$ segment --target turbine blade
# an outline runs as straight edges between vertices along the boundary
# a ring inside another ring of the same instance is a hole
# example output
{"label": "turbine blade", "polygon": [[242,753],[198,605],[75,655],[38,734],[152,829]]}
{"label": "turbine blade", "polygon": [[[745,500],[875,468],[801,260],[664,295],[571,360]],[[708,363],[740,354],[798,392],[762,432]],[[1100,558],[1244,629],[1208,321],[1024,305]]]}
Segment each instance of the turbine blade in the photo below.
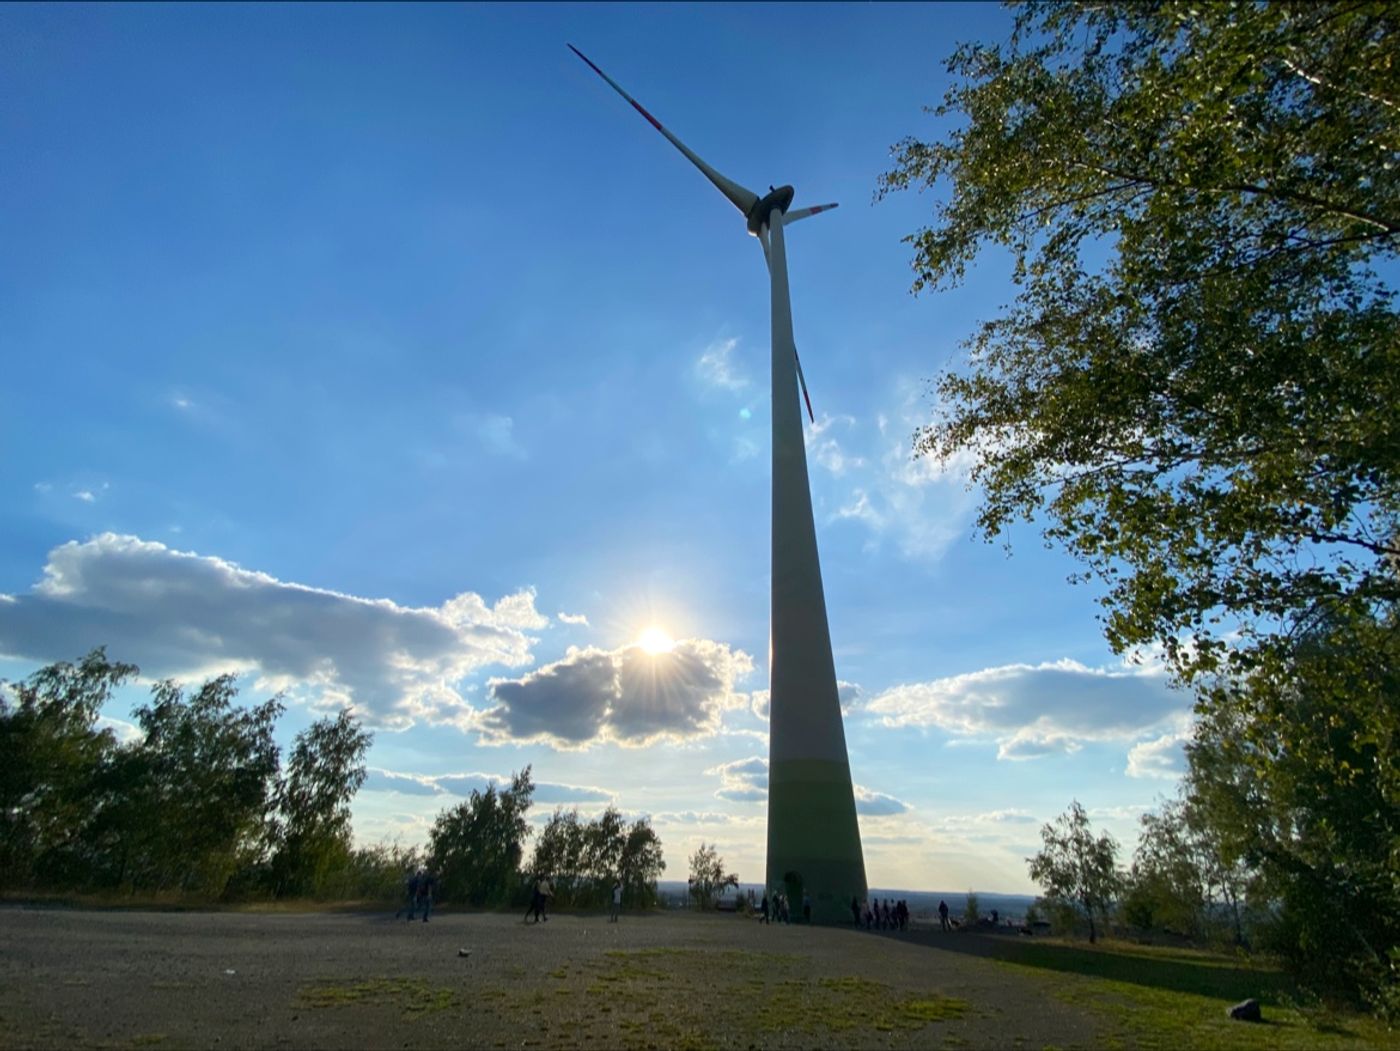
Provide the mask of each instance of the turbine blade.
{"label": "turbine blade", "polygon": [[784,217],[784,226],[797,221],[838,207],[835,203],[820,205],[808,207],[787,212]]}
{"label": "turbine blade", "polygon": [[689,160],[745,215],[750,212],[759,199],[757,195],[722,175],[707,164],[677,138],[631,96],[572,44],[567,44],[569,48],[631,105],[658,131],[666,138]]}
{"label": "turbine blade", "polygon": [[796,362],[797,373],[802,393],[811,422],[815,424],[815,419],[800,361],[800,356],[797,355],[796,349],[794,346],[794,354]]}

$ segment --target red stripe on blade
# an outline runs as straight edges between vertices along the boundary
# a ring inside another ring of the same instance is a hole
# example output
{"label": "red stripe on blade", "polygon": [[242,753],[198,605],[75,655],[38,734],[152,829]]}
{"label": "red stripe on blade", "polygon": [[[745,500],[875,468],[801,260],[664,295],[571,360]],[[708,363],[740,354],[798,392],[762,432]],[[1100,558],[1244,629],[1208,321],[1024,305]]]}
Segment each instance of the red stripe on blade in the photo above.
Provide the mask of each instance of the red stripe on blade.
{"label": "red stripe on blade", "polygon": [[661,125],[648,111],[635,101],[629,99],[636,110],[642,115],[659,131],[664,130]]}

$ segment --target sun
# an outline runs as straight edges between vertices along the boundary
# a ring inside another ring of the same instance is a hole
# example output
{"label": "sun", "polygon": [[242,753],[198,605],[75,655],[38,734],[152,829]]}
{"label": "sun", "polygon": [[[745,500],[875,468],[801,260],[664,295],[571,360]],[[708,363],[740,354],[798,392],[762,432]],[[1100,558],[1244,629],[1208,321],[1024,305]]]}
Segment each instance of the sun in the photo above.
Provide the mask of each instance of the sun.
{"label": "sun", "polygon": [[637,640],[637,645],[649,654],[657,655],[669,652],[674,648],[675,642],[663,629],[658,626],[653,625],[644,630]]}

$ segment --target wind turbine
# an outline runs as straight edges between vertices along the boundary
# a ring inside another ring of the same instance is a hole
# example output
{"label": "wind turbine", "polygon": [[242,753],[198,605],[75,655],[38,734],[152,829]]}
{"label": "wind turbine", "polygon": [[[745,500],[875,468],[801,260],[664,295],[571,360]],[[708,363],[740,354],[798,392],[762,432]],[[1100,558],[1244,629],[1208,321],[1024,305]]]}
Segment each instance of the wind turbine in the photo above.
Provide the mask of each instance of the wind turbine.
{"label": "wind turbine", "polygon": [[793,336],[784,229],[792,223],[837,207],[829,204],[791,210],[795,189],[785,184],[762,197],[722,175],[693,152],[571,43],[568,47],[661,133],[745,216],[748,232],[757,238],[764,251],[771,287],[772,548],[770,653],[770,740],[766,888],[786,890],[795,909],[806,892],[813,898],[814,918],[833,923],[849,917],[852,898],[865,901],[867,887],[830,639],[813,518],[797,387],[811,417],[812,411]]}

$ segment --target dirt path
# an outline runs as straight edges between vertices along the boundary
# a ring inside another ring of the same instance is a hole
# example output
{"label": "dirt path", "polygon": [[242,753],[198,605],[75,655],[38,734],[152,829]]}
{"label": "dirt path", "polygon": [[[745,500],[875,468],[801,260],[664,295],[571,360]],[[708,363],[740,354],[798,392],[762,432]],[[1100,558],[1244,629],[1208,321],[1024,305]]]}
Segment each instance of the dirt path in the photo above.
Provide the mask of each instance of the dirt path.
{"label": "dirt path", "polygon": [[0,1043],[5,1046],[426,1047],[1046,1047],[1094,1046],[1099,1031],[1091,1017],[992,962],[907,941],[846,930],[768,927],[730,915],[652,914],[609,924],[605,917],[557,916],[537,927],[504,914],[443,914],[425,925],[371,915],[87,911],[0,908]]}

